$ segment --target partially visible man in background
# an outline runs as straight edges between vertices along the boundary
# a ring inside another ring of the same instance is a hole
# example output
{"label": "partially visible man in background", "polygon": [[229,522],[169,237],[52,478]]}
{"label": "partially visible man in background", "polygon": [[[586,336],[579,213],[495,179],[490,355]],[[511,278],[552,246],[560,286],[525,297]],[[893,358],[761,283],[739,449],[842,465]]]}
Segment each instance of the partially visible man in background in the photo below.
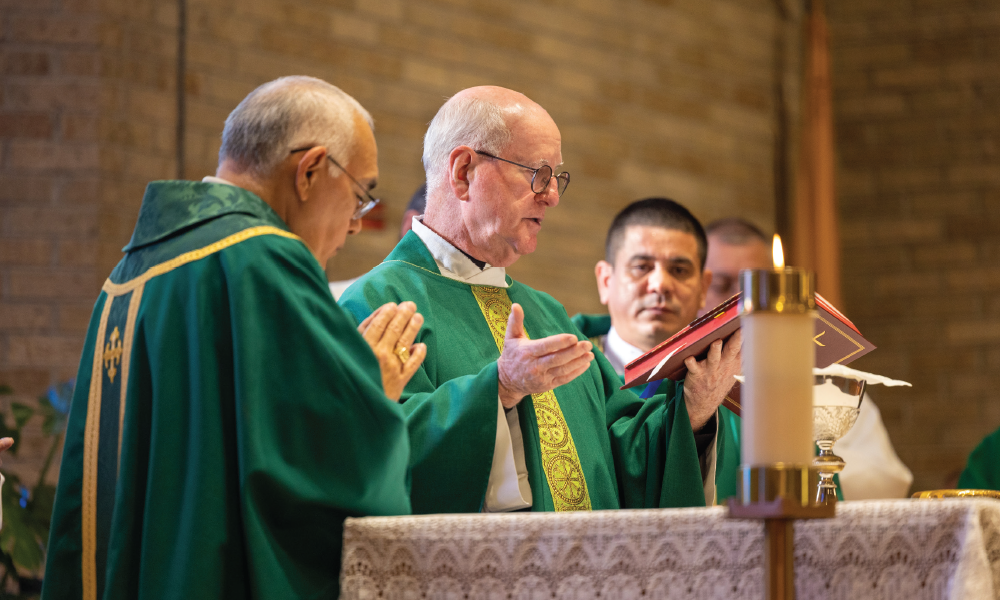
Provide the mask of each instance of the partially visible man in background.
{"label": "partially visible man in background", "polygon": [[148,185],[133,236],[97,300],[86,340],[69,419],[49,541],[44,600],[149,598],[335,598],[338,594],[343,522],[346,516],[409,514],[408,477],[409,444],[401,411],[395,401],[423,359],[425,346],[411,344],[422,322],[411,302],[383,306],[359,327],[331,298],[322,267],[360,227],[361,217],[378,202],[369,195],[379,175],[372,118],[353,98],[323,80],[290,76],[262,85],[245,98],[226,120],[216,176],[201,181],[159,181]]}
{"label": "partially visible man in background", "polygon": [[747,221],[737,218],[724,218],[711,222],[706,229],[708,248],[706,267],[712,274],[712,280],[707,292],[705,305],[697,315],[703,315],[739,292],[739,272],[744,269],[771,269],[773,264],[771,241],[762,231]]}
{"label": "partially visible man in background", "polygon": [[[895,453],[877,407],[866,393],[857,421],[848,433],[835,444],[835,452],[845,460],[847,467],[838,475],[845,500],[855,500],[906,497],[913,475]],[[771,239],[751,223],[740,218],[723,218],[707,225],[708,247],[706,269],[712,272],[712,279],[702,314],[720,304],[739,291],[739,272],[744,269],[772,269]]]}

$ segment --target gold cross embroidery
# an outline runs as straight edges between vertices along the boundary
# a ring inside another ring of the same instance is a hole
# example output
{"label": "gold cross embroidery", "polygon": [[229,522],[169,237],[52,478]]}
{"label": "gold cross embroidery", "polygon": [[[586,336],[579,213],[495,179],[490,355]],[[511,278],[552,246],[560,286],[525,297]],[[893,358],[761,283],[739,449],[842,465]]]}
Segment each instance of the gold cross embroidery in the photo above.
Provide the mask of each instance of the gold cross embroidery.
{"label": "gold cross embroidery", "polygon": [[813,341],[819,346],[824,347],[825,347],[825,344],[821,343],[819,340],[820,337],[826,333],[826,331],[823,331],[823,332],[815,336]]}
{"label": "gold cross embroidery", "polygon": [[116,326],[111,334],[110,338],[104,349],[104,363],[111,383],[113,383],[117,372],[117,364],[120,364],[122,352],[122,346],[118,327]]}

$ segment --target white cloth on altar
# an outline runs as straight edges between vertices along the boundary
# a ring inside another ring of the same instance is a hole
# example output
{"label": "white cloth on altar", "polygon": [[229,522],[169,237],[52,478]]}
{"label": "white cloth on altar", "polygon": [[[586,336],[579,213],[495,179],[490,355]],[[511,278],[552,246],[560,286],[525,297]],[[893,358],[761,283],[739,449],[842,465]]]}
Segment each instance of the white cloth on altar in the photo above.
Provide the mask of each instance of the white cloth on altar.
{"label": "white cloth on altar", "polygon": [[[532,497],[524,454],[524,448],[517,410],[504,411],[498,395],[498,409],[495,447],[483,510],[487,512],[503,512],[532,507]],[[507,288],[505,268],[487,265],[482,270],[467,256],[438,234],[423,224],[419,218],[414,217],[412,230],[421,240],[431,253],[442,275],[465,283]]]}
{"label": "white cloth on altar", "polygon": [[[604,354],[619,376],[623,376],[625,365],[642,356],[646,352],[626,342],[617,332],[616,328],[612,325],[604,339]],[[703,485],[706,506],[714,506],[717,502],[715,481],[717,462],[717,455],[716,451],[718,435],[717,431],[705,453],[700,459],[702,463]],[[720,421],[716,414],[717,425]]]}
{"label": "white cloth on altar", "polygon": [[833,451],[845,461],[846,466],[839,476],[840,485],[845,500],[862,500],[902,498],[906,497],[913,479],[912,474],[895,452],[877,407],[866,393],[862,401],[858,418],[846,435],[834,444]]}

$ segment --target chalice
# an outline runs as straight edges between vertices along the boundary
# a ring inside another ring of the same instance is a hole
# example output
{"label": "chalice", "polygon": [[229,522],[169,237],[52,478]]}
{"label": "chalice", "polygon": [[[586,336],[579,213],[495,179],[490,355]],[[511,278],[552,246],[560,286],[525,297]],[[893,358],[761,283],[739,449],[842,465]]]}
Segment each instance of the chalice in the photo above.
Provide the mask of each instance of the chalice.
{"label": "chalice", "polygon": [[819,481],[816,500],[817,504],[826,505],[835,504],[837,500],[834,476],[843,470],[846,462],[832,451],[835,442],[845,435],[854,424],[858,416],[866,384],[866,380],[860,380],[834,375],[815,375],[813,404],[814,434],[815,441],[820,451],[813,461],[813,465],[819,472]]}

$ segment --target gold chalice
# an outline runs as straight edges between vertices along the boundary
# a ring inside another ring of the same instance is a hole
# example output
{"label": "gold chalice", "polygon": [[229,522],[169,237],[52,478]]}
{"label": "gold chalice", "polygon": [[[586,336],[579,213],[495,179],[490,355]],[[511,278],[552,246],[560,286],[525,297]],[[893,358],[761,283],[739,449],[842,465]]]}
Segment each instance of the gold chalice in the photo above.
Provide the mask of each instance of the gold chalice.
{"label": "gold chalice", "polygon": [[828,505],[835,504],[837,500],[834,476],[843,470],[845,463],[842,458],[833,453],[833,444],[846,434],[854,424],[858,416],[866,384],[865,380],[858,380],[835,375],[816,375],[814,382],[814,438],[820,451],[812,463],[819,472],[819,482],[816,500],[817,504]]}

